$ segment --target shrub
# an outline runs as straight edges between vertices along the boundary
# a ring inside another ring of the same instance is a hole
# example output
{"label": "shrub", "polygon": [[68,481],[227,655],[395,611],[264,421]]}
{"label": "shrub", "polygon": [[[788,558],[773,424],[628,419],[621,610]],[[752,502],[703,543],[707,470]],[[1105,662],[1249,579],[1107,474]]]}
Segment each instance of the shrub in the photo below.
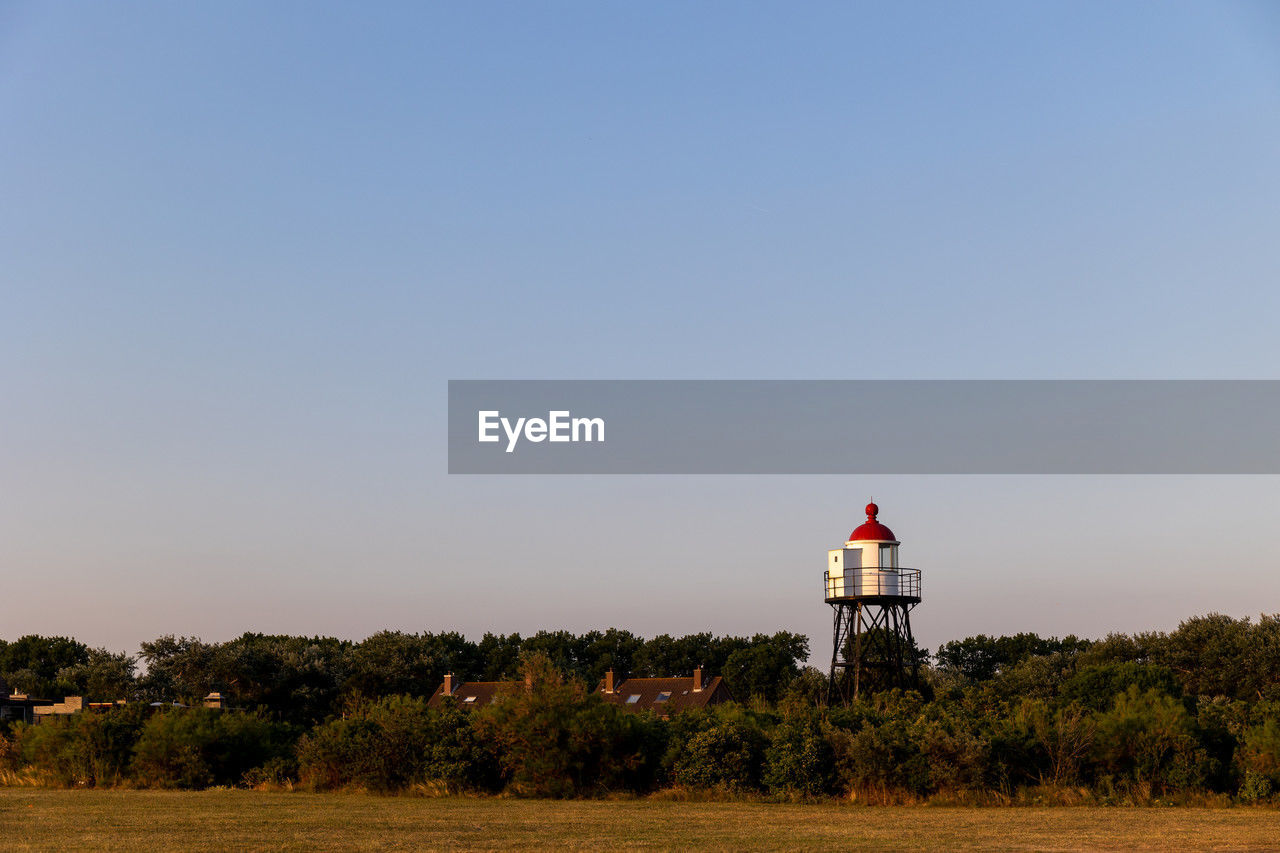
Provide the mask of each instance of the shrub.
{"label": "shrub", "polygon": [[475,735],[495,749],[502,779],[513,793],[524,796],[566,797],[583,793],[643,789],[652,782],[662,750],[661,727],[650,717],[631,715],[605,702],[578,682],[565,683],[544,655],[534,655],[525,659],[524,672],[531,688],[514,692],[475,712]]}
{"label": "shrub", "polygon": [[[381,728],[373,721],[363,718],[331,720],[317,726],[301,738],[297,746],[298,773],[300,782],[313,790],[331,790],[353,785],[370,786],[370,782],[380,776],[375,757],[378,753],[377,741]],[[375,781],[371,787],[380,787]]]}
{"label": "shrub", "polygon": [[498,758],[491,744],[484,741],[472,726],[473,716],[450,701],[440,710],[432,713],[431,721],[432,739],[426,751],[423,775],[425,781],[434,783],[448,793],[457,793],[469,791],[495,791],[501,788],[501,775]]}
{"label": "shrub", "polygon": [[241,782],[246,772],[275,758],[288,754],[293,744],[292,731],[285,725],[269,721],[260,715],[201,708],[170,710],[155,714],[144,725],[134,751],[133,776],[137,783],[147,786],[196,789],[217,785],[233,785]]}
{"label": "shrub", "polygon": [[989,765],[989,745],[986,739],[977,734],[970,722],[959,717],[947,715],[934,719],[923,719],[914,728],[914,736],[919,739],[921,754],[928,769],[928,776],[925,784],[929,793],[940,791],[978,790],[983,788]]}
{"label": "shrub", "polygon": [[17,748],[21,761],[34,768],[46,781],[65,786],[81,785],[94,786],[115,784],[128,776],[135,746],[143,726],[143,708],[133,705],[101,712],[81,713],[69,716],[47,719],[36,725],[17,727]]}
{"label": "shrub", "polygon": [[1274,790],[1272,781],[1270,777],[1253,771],[1249,771],[1240,787],[1239,796],[1241,800],[1251,803],[1264,802],[1270,799]]}
{"label": "shrub", "polygon": [[429,709],[424,699],[398,695],[375,701],[354,700],[348,704],[346,716],[319,724],[300,740],[297,748],[299,781],[316,791],[352,787],[382,792],[399,791],[416,784],[435,783],[448,792],[491,791],[500,787],[497,759],[492,746],[479,738],[473,728],[474,716],[448,701],[440,710]]}
{"label": "shrub", "polygon": [[290,786],[297,775],[298,764],[295,758],[288,755],[277,755],[258,767],[252,768],[244,773],[241,781],[247,788],[266,788]]}
{"label": "shrub", "polygon": [[1041,700],[1027,700],[1020,705],[1016,714],[1016,725],[1024,731],[1044,766],[1038,777],[1041,785],[1064,786],[1077,784],[1083,764],[1093,752],[1097,726],[1095,716],[1075,701],[1056,710]]}
{"label": "shrub", "polygon": [[[1235,762],[1255,800],[1269,795],[1270,791],[1280,785],[1280,717],[1268,716],[1258,723],[1245,729],[1235,756]],[[1265,794],[1258,794],[1265,786],[1267,790]],[[1244,797],[1244,786],[1240,793]]]}
{"label": "shrub", "polygon": [[405,696],[390,696],[377,701],[352,700],[343,718],[329,721],[316,727],[298,743],[298,752],[300,780],[317,790],[353,786],[384,792],[400,790],[425,779],[429,751],[436,737],[431,713],[424,699]]}
{"label": "shrub", "polygon": [[673,779],[679,784],[695,788],[720,788],[735,791],[752,791],[760,789],[767,740],[760,728],[742,720],[724,719],[691,737],[676,761],[673,770]]}
{"label": "shrub", "polygon": [[21,763],[21,754],[17,740],[6,731],[0,730],[0,771],[17,771]]}
{"label": "shrub", "polygon": [[837,785],[833,747],[824,734],[819,717],[815,713],[788,715],[773,731],[764,758],[765,764],[763,776],[764,785],[770,792],[789,792],[812,796],[832,793]]}
{"label": "shrub", "polygon": [[929,789],[929,771],[927,759],[921,752],[919,725],[924,704],[920,695],[914,691],[891,690],[876,694],[870,702],[860,702],[839,718],[832,713],[832,722],[851,723],[858,727],[843,734],[833,733],[831,739],[835,752],[835,761],[842,787],[853,792],[876,792],[879,797],[890,791],[920,794]]}
{"label": "shrub", "polygon": [[1132,781],[1148,787],[1157,795],[1169,789],[1184,790],[1202,787],[1212,770],[1209,757],[1199,742],[1194,720],[1181,701],[1153,689],[1142,692],[1134,685],[1117,698],[1112,709],[1098,717],[1095,745],[1096,770],[1110,783]]}
{"label": "shrub", "polygon": [[868,724],[850,738],[840,742],[842,749],[838,756],[845,786],[855,791],[903,791],[913,794],[924,794],[929,788],[928,764],[920,750],[920,743],[907,723],[897,719],[889,719],[876,724]]}

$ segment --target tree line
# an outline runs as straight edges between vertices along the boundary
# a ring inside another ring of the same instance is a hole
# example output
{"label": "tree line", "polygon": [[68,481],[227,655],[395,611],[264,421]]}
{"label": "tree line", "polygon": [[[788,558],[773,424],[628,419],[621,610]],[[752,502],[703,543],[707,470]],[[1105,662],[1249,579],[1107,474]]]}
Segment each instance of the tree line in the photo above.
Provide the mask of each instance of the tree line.
{"label": "tree line", "polygon": [[262,710],[277,719],[312,725],[339,711],[343,696],[432,695],[448,673],[460,681],[502,681],[520,678],[523,657],[544,655],[564,677],[594,686],[612,669],[617,678],[690,676],[696,667],[725,678],[736,698],[774,701],[799,672],[809,653],[808,638],[785,631],[748,637],[718,636],[706,633],[675,637],[661,635],[647,640],[623,629],[578,633],[545,630],[528,637],[487,633],[477,642],[455,632],[430,633],[379,632],[359,642],[328,638],[247,633],[229,642],[211,643],[196,638],[165,636],[142,644],[137,656],[94,649],[70,638],[27,636],[11,642],[0,640],[0,674],[14,691],[46,699],[80,694],[88,701],[176,702],[197,705],[206,694],[218,691],[232,706]]}
{"label": "tree line", "polygon": [[[482,708],[426,707],[437,676],[397,682],[392,676],[425,664],[385,635],[366,651],[365,668],[343,663],[344,680],[324,715],[309,720],[264,701],[247,711],[169,710],[149,715],[139,704],[33,726],[13,725],[0,742],[0,763],[11,777],[57,784],[115,784],[196,787],[218,784],[299,786],[314,790],[354,788],[379,791],[498,792],[538,796],[583,796],[673,788],[796,798],[847,796],[879,802],[929,798],[990,802],[1080,801],[1139,802],[1193,797],[1267,803],[1280,791],[1280,615],[1243,620],[1215,614],[1185,620],[1176,631],[1112,635],[1095,641],[1021,634],[1005,637],[977,636],[945,644],[925,660],[919,690],[888,690],[843,707],[825,706],[825,674],[799,665],[804,638],[787,635],[657,642],[603,643],[605,635],[540,635],[542,646],[521,647],[491,674],[529,679],[533,689],[514,688]],[[322,668],[324,643],[296,638],[280,646],[286,678],[267,677],[280,664],[271,639],[248,635],[218,647],[167,638],[152,650],[164,665],[136,680],[137,691],[187,684],[195,695],[235,673],[244,698],[271,682],[293,699],[332,690],[333,678],[302,677]],[[661,659],[661,676],[713,660],[716,650],[764,687],[735,693],[740,702],[663,718],[626,712],[601,700],[595,689],[601,666],[633,674]],[[630,648],[630,670],[590,650]],[[0,650],[1,671],[10,679],[13,661],[10,643]],[[770,661],[794,650],[789,670]],[[352,660],[360,643],[331,654]],[[88,662],[77,658],[64,666],[79,673]],[[416,635],[415,642],[438,642],[443,635]]]}

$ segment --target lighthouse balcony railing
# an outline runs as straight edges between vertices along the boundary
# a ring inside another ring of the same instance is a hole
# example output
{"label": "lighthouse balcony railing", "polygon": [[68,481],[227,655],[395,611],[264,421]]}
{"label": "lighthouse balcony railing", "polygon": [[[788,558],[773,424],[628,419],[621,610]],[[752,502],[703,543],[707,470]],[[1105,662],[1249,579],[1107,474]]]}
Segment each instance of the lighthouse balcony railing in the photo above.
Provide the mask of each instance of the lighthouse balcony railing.
{"label": "lighthouse balcony railing", "polygon": [[866,567],[859,569],[848,569],[841,572],[824,572],[824,592],[826,600],[868,597],[884,597],[920,599],[921,593],[920,570],[909,568],[887,568]]}

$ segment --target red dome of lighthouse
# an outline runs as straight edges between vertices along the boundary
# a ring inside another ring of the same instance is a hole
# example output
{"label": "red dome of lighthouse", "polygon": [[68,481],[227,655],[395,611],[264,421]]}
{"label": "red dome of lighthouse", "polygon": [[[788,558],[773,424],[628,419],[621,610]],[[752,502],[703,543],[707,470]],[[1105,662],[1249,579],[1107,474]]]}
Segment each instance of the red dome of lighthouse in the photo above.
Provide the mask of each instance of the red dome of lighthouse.
{"label": "red dome of lighthouse", "polygon": [[852,532],[849,537],[849,541],[897,541],[892,531],[877,520],[878,506],[874,503],[869,503],[866,507],[867,520]]}

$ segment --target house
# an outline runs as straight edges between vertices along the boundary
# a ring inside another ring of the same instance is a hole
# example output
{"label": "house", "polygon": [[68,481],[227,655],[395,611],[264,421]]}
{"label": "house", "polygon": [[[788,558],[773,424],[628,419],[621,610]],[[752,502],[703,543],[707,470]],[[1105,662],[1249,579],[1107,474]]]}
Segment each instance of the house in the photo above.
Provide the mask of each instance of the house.
{"label": "house", "polygon": [[34,722],[38,723],[54,716],[67,716],[85,710],[86,704],[81,696],[66,696],[61,703],[51,703],[34,708]]}
{"label": "house", "polygon": [[[603,700],[630,712],[651,711],[663,717],[685,710],[705,708],[733,700],[723,678],[717,676],[704,682],[701,668],[696,668],[693,677],[654,678],[630,678],[615,684],[614,672],[609,670],[597,691]],[[491,704],[501,696],[533,688],[529,681],[458,682],[452,675],[446,675],[442,684],[428,700],[428,708],[440,708],[446,697],[452,697],[461,707],[477,707]]]}
{"label": "house", "polygon": [[30,723],[34,722],[36,709],[53,705],[52,700],[34,699],[22,693],[11,693],[8,684],[0,678],[0,720],[10,720]]}
{"label": "house", "polygon": [[462,707],[475,707],[491,704],[500,696],[531,688],[530,681],[499,681],[465,682],[456,681],[452,674],[446,674],[442,684],[428,700],[428,708],[440,708],[446,696],[451,697]]}
{"label": "house", "polygon": [[615,684],[613,670],[607,673],[599,688],[600,694],[605,701],[632,712],[651,711],[660,716],[666,716],[686,710],[705,708],[725,702],[732,701],[732,697],[722,677],[718,676],[704,682],[701,667],[695,669],[692,677],[653,678],[629,678]]}
{"label": "house", "polygon": [[85,702],[83,696],[65,696],[61,703],[45,699],[36,699],[20,693],[11,693],[8,684],[0,678],[0,720],[13,720],[34,724],[60,716],[69,716],[86,710],[93,711],[103,711],[123,706],[127,703],[123,699],[107,702]]}

